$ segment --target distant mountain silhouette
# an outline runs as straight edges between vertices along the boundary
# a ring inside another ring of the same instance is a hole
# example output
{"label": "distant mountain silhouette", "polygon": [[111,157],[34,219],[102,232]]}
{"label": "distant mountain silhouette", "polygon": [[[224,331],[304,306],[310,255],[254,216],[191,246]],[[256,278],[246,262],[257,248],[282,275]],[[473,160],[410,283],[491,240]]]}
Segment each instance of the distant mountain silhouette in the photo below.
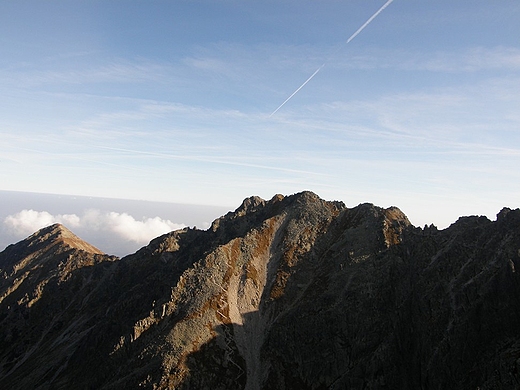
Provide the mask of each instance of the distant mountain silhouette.
{"label": "distant mountain silhouette", "polygon": [[494,222],[484,217],[463,217],[446,229],[414,227],[397,207],[385,209],[367,203],[348,209],[341,201],[327,202],[309,191],[290,196],[275,195],[269,202],[258,197],[246,198],[240,207],[216,220],[208,231],[186,228],[158,237],[134,254],[121,258],[105,255],[60,225],[49,226],[0,252],[0,385],[7,389],[466,389],[520,389],[520,210],[502,209]]}

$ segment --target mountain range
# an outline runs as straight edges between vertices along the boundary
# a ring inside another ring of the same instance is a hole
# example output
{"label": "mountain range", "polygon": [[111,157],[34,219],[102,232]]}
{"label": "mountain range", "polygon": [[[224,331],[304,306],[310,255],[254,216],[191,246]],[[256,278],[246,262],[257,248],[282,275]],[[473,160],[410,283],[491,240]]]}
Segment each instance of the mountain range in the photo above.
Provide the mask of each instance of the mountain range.
{"label": "mountain range", "polygon": [[255,196],[245,199],[238,209],[215,220],[209,229],[183,228],[158,237],[136,252],[122,258],[106,255],[59,224],[46,227],[0,252],[0,382],[5,389],[453,389],[520,389],[520,209],[503,208],[494,221],[478,216],[462,217],[445,229],[415,227],[397,207],[381,208],[369,203],[349,208],[339,201],[325,201],[309,191],[289,196],[276,195],[268,201]]}

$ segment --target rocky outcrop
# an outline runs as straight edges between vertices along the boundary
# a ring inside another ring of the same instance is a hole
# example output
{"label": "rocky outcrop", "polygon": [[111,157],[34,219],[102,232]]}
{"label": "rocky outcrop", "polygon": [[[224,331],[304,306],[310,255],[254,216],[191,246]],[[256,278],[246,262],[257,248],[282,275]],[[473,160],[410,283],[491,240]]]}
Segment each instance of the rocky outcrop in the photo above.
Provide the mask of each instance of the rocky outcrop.
{"label": "rocky outcrop", "polygon": [[176,389],[473,389],[516,388],[520,387],[520,210],[503,209],[494,222],[482,217],[464,217],[445,230],[415,228],[398,208],[383,209],[367,203],[349,209],[341,202],[326,202],[311,192],[287,196],[278,195],[267,201],[257,197],[247,198],[238,209],[214,221],[207,231],[185,228],[157,238],[136,253],[121,259],[103,255],[58,225],[45,229],[0,253],[0,383],[11,389],[125,389],[129,388]]}

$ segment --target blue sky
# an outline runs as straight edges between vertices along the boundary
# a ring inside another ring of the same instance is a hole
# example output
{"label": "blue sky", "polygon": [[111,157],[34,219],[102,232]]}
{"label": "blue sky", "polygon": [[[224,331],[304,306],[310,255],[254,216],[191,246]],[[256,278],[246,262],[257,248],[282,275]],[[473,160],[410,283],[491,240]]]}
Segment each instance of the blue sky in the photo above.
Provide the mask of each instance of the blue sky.
{"label": "blue sky", "polygon": [[[276,193],[289,194],[308,189],[329,200],[343,200],[350,208],[362,202],[400,207],[417,226],[433,223],[444,228],[461,215],[483,214],[493,218],[503,206],[520,207],[520,2],[395,0],[350,43],[345,40],[385,3],[376,0],[322,1],[134,1],[0,1],[0,190],[52,193],[237,207],[245,196],[256,195],[269,199]],[[269,115],[324,62],[326,66],[274,116]]]}

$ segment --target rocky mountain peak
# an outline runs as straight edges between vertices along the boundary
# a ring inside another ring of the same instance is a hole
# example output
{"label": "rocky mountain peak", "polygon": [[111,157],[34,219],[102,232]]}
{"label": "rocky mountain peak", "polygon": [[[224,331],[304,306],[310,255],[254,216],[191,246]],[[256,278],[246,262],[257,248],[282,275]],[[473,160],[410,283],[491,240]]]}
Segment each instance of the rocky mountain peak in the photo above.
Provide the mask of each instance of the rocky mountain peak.
{"label": "rocky mountain peak", "polygon": [[259,207],[260,206],[264,206],[266,202],[261,198],[257,196],[251,196],[251,197],[244,199],[240,207],[236,209],[235,213],[238,215],[243,215],[247,213],[251,213],[256,211]]}
{"label": "rocky mountain peak", "polygon": [[103,255],[103,252],[78,237],[67,228],[61,224],[57,223],[43,228],[18,243],[8,246],[4,251],[0,253],[0,270],[6,271],[10,268],[12,272],[30,267],[43,267],[48,260],[52,263],[55,258],[60,257],[64,254],[69,254],[76,251],[83,252],[85,256],[90,256]]}
{"label": "rocky mountain peak", "polygon": [[23,303],[30,306],[40,299],[43,285],[55,283],[60,283],[70,277],[72,272],[81,268],[91,266],[102,261],[115,261],[117,257],[105,255],[97,248],[81,239],[64,226],[60,224],[54,224],[43,228],[18,243],[8,246],[0,255],[0,301],[15,302]]}
{"label": "rocky mountain peak", "polygon": [[134,254],[119,259],[99,254],[61,225],[50,226],[0,253],[0,381],[7,388],[186,389],[403,389],[433,388],[452,389],[518,389],[520,381],[520,210],[502,209],[495,223],[484,217],[463,217],[445,230],[415,228],[397,207],[382,208],[369,203],[348,208],[340,201],[325,201],[309,191],[287,196],[277,195],[267,201],[257,197],[247,197],[237,209],[217,219],[207,231],[186,228],[162,235]]}
{"label": "rocky mountain peak", "polygon": [[103,252],[97,248],[78,237],[62,224],[58,223],[43,228],[36,232],[25,240],[24,243],[29,247],[40,246],[44,245],[47,246],[63,246],[72,249],[80,250],[94,254],[103,254]]}
{"label": "rocky mountain peak", "polygon": [[513,209],[505,207],[497,214],[497,222],[513,223],[517,223],[520,219],[520,209]]}

